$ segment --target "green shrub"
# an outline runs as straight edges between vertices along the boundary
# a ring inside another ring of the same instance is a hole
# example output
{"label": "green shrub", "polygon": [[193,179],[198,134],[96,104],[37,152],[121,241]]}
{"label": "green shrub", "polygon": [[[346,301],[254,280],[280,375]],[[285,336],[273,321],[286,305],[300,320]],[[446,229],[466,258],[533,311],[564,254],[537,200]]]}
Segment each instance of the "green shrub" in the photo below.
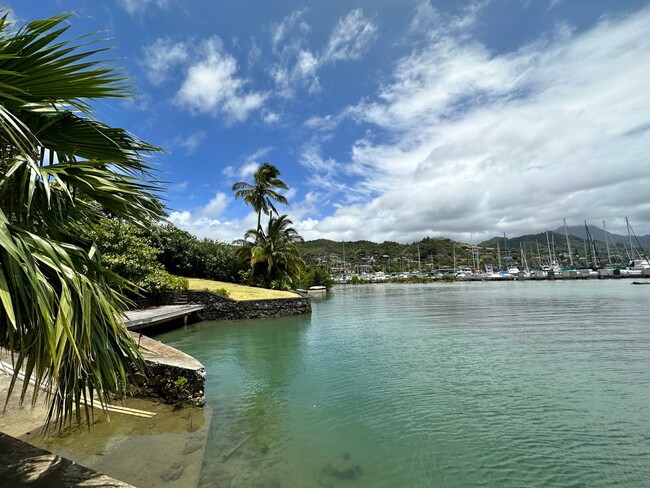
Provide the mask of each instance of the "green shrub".
{"label": "green shrub", "polygon": [[230,295],[230,294],[226,289],[222,288],[214,290],[212,290],[212,293],[228,298]]}
{"label": "green shrub", "polygon": [[287,291],[291,290],[291,286],[286,280],[282,279],[276,279],[271,282],[271,289],[285,291]]}
{"label": "green shrub", "polygon": [[168,291],[177,290],[184,291],[188,289],[189,285],[187,278],[172,275],[163,269],[156,269],[137,282],[137,284],[145,290],[149,294],[154,295]]}

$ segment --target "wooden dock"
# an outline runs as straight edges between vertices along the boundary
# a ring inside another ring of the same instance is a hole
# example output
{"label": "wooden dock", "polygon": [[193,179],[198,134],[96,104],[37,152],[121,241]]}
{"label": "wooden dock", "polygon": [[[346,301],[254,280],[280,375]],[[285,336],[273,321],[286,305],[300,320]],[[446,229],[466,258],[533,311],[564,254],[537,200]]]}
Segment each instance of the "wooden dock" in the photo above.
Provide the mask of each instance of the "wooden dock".
{"label": "wooden dock", "polygon": [[168,322],[180,319],[186,324],[189,316],[205,308],[204,304],[194,304],[188,305],[185,304],[181,305],[168,305],[139,310],[132,310],[125,313],[126,317],[125,324],[129,330],[135,331],[141,329]]}

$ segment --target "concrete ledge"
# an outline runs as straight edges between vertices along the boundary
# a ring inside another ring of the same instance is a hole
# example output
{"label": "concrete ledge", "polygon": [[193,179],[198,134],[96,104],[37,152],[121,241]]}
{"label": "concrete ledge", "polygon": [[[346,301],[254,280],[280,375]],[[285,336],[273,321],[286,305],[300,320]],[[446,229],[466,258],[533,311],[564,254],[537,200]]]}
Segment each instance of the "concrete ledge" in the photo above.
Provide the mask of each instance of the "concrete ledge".
{"label": "concrete ledge", "polygon": [[3,462],[0,466],[0,487],[25,488],[66,488],[89,487],[134,488],[133,486],[99,473],[44,450],[33,446],[0,432],[0,458]]}
{"label": "concrete ledge", "polygon": [[203,309],[205,305],[168,305],[128,311],[125,314],[125,324],[129,330],[138,330],[179,319],[184,319],[186,324],[188,316],[189,316]]}
{"label": "concrete ledge", "polygon": [[168,403],[189,404],[202,407],[205,403],[205,380],[206,376],[205,367],[198,361],[191,356],[144,335],[134,332],[130,332],[149,368],[147,376],[138,376],[135,395],[141,397],[148,397],[159,398]]}

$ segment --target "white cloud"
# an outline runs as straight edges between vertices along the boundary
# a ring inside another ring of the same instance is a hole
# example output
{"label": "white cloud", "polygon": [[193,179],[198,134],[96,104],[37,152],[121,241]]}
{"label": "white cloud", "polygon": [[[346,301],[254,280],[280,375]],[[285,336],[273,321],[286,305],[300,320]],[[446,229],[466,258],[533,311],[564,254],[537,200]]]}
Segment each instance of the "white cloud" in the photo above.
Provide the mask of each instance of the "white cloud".
{"label": "white cloud", "polygon": [[171,72],[176,71],[182,80],[174,100],[176,104],[195,113],[221,117],[228,123],[238,123],[244,121],[253,113],[261,109],[269,94],[249,89],[249,81],[240,75],[236,59],[226,51],[220,38],[216,36],[202,41],[174,42],[169,39],[159,39],[143,49],[143,65],[148,79],[155,85],[161,85],[169,79]]}
{"label": "white cloud", "polygon": [[297,30],[303,34],[309,31],[309,26],[303,19],[307,9],[302,9],[291,12],[281,23],[273,25],[271,31],[271,39],[273,51],[277,53],[279,44],[284,41],[291,31]]}
{"label": "white cloud", "polygon": [[186,150],[186,155],[190,155],[194,153],[200,146],[207,137],[206,132],[202,131],[198,132],[190,135],[180,142],[180,146]]}
{"label": "white cloud", "polygon": [[231,165],[229,165],[222,169],[221,175],[222,174],[229,178],[233,178],[235,175],[235,168]]}
{"label": "white cloud", "polygon": [[123,8],[131,15],[142,14],[145,10],[151,6],[156,6],[159,8],[166,8],[170,4],[170,0],[119,0]]}
{"label": "white cloud", "polygon": [[217,192],[215,195],[204,207],[200,208],[196,214],[203,218],[214,219],[222,215],[226,208],[228,204],[228,198],[225,194],[221,192]]}
{"label": "white cloud", "polygon": [[365,51],[369,43],[375,36],[377,28],[374,24],[364,17],[361,9],[356,9],[343,18],[341,18],[335,27],[329,40],[328,46],[323,54],[323,62],[332,62],[359,59]]}
{"label": "white cloud", "polygon": [[267,111],[263,111],[262,115],[262,119],[265,124],[269,125],[273,125],[277,124],[280,120],[280,115],[274,112],[266,110]]}
{"label": "white cloud", "polygon": [[241,178],[246,178],[246,177],[255,173],[259,167],[259,163],[254,161],[245,164],[240,167],[238,173]]}
{"label": "white cloud", "polygon": [[276,89],[281,96],[292,97],[298,89],[303,88],[311,94],[322,90],[318,73],[325,66],[341,61],[349,61],[359,59],[366,51],[370,43],[376,36],[377,26],[365,17],[361,9],[356,9],[340,19],[333,29],[326,45],[320,53],[308,48],[305,35],[310,29],[303,19],[306,10],[294,11],[272,30],[272,42],[273,50],[281,59],[268,71],[276,83]]}
{"label": "white cloud", "polygon": [[265,147],[257,148],[257,150],[251,154],[244,157],[244,160],[248,161],[257,162],[263,158],[271,152],[275,148],[268,146]]}
{"label": "white cloud", "polygon": [[200,59],[189,66],[186,77],[181,86],[176,97],[176,103],[195,112],[216,116],[221,115],[228,121],[232,123],[241,122],[247,118],[251,112],[258,110],[269,95],[263,93],[247,90],[245,80],[237,76],[237,63],[234,57],[225,52],[221,40],[216,37],[204,41],[201,45],[201,54]]}
{"label": "white cloud", "polygon": [[171,189],[176,192],[181,192],[187,189],[189,184],[189,182],[188,181],[184,181],[182,182],[177,184],[171,185]]}
{"label": "white cloud", "polygon": [[188,60],[189,56],[188,50],[189,48],[188,43],[182,42],[173,43],[170,39],[159,38],[154,43],[143,48],[143,58],[142,62],[146,69],[146,77],[155,85],[161,85],[166,79],[170,71],[173,68],[183,64]]}
{"label": "white cloud", "polygon": [[242,238],[247,230],[256,227],[257,223],[257,214],[251,212],[242,219],[222,219],[206,215],[205,208],[199,208],[194,211],[175,211],[170,214],[169,221],[193,234],[200,238],[209,238],[224,242],[231,242]]}
{"label": "white cloud", "polygon": [[[459,18],[440,17],[425,46],[420,45],[394,65],[392,80],[381,87],[375,99],[351,107],[341,114],[382,131],[381,139],[362,138],[353,145],[349,168],[359,176],[355,186],[373,196],[338,209],[333,215],[308,223],[309,232],[318,237],[407,241],[429,235],[442,235],[467,240],[470,230],[476,240],[500,233],[520,234],[558,227],[565,216],[569,222],[612,220],[627,214],[636,222],[648,224],[646,187],[650,186],[650,160],[646,157],[650,141],[650,92],[646,87],[650,74],[650,36],[650,8],[627,16],[603,20],[591,30],[577,35],[564,28],[515,52],[496,55],[461,30],[472,24],[476,9]],[[317,169],[325,163],[312,154],[311,159],[303,155],[302,164]],[[328,118],[308,120],[307,126],[327,126]],[[332,188],[341,177],[330,174],[328,183]]]}

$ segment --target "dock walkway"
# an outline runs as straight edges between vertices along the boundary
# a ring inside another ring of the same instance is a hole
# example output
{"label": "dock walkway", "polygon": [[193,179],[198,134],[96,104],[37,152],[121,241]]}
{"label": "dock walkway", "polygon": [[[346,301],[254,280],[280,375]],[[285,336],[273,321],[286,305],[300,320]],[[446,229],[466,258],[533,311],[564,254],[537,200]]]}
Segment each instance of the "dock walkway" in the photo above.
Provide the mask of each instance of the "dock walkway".
{"label": "dock walkway", "polygon": [[129,330],[133,331],[182,318],[186,323],[189,316],[205,308],[204,304],[196,304],[188,305],[185,304],[181,305],[168,305],[139,310],[132,310],[125,313],[126,317],[125,324]]}

